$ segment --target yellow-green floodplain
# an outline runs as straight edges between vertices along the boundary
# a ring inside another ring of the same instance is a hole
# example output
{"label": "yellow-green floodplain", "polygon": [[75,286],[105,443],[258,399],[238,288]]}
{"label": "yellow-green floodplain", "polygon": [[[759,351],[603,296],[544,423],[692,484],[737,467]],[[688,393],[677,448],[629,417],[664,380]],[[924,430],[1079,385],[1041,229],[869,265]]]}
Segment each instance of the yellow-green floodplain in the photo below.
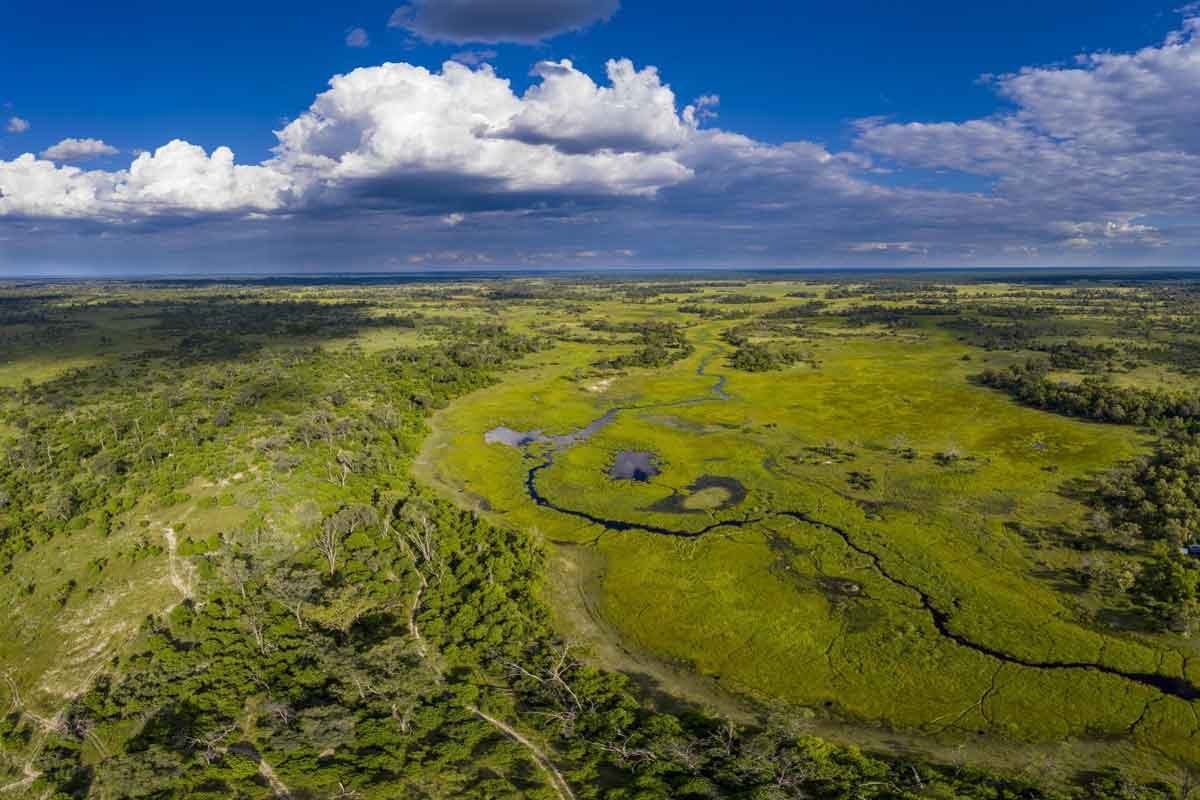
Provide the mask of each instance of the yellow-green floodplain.
{"label": "yellow-green floodplain", "polygon": [[[1014,363],[1013,353],[975,347],[927,319],[910,326],[847,326],[832,318],[810,324],[803,340],[806,357],[783,369],[753,373],[733,368],[724,333],[738,322],[680,314],[676,306],[594,302],[584,317],[561,305],[515,311],[509,325],[579,330],[494,385],[459,400],[437,415],[418,468],[425,479],[502,524],[539,532],[559,565],[547,591],[565,632],[584,638],[607,665],[648,672],[694,700],[805,708],[814,725],[860,741],[879,741],[881,731],[893,731],[909,745],[945,752],[956,744],[1006,753],[1040,753],[1083,764],[1097,752],[1135,767],[1200,761],[1195,700],[1200,668],[1189,640],[1099,624],[1064,576],[1086,555],[1036,543],[1041,532],[1084,526],[1090,510],[1071,488],[1133,458],[1147,447],[1147,435],[1131,426],[1096,424],[1018,405],[1008,396],[971,380],[985,367]],[[662,368],[597,366],[614,351],[584,336],[590,319],[637,322],[664,320],[683,325],[692,353]],[[641,480],[610,477],[613,460],[625,452],[651,453],[658,472]],[[774,283],[753,286],[769,302],[754,305],[755,314],[796,303],[784,295],[807,286]],[[485,436],[500,427],[541,437],[523,444]],[[554,441],[603,420],[583,437]],[[969,287],[982,300],[1002,289]]]}

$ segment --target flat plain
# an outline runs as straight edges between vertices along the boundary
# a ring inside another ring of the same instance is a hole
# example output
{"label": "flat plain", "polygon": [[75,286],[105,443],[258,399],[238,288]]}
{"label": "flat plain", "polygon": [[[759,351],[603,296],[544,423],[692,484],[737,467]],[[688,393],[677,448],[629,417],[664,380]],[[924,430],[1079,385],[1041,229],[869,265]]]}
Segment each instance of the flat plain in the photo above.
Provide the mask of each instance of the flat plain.
{"label": "flat plain", "polygon": [[[420,463],[427,478],[503,524],[537,531],[558,547],[560,623],[584,637],[613,636],[610,659],[709,703],[720,693],[801,707],[815,719],[859,722],[871,730],[905,731],[934,750],[984,737],[1033,745],[1018,757],[1087,762],[1101,752],[1133,762],[1198,758],[1194,690],[1163,691],[1151,675],[1196,685],[1200,671],[1191,639],[1138,626],[1077,577],[1106,550],[1074,541],[1066,531],[1093,531],[1096,521],[1081,486],[1145,452],[1151,437],[1144,427],[1105,424],[1023,406],[971,377],[1019,361],[1030,348],[981,346],[980,335],[964,336],[963,319],[1022,330],[1023,344],[1044,347],[1063,342],[1119,347],[1121,314],[1144,300],[1133,290],[1106,303],[1083,303],[1072,289],[995,284],[917,289],[877,293],[869,286],[845,299],[831,286],[780,282],[732,289],[721,285],[682,295],[682,305],[601,300],[585,316],[542,302],[530,329],[553,329],[574,340],[536,356],[495,386],[456,401],[436,417]],[[624,346],[586,341],[597,332],[649,323],[677,324],[692,347],[689,354],[660,367],[609,369],[601,362],[639,347],[636,333],[610,334],[630,340]],[[729,332],[756,344],[799,350],[794,363],[761,371],[738,370]],[[567,437],[600,420],[603,426],[567,446],[540,440],[522,446],[486,440],[495,428]],[[640,480],[611,476],[613,461],[630,452],[651,454],[658,473]],[[716,477],[745,488],[732,504],[727,490],[695,488]],[[1116,375],[1128,385],[1151,385],[1132,365]],[[797,316],[810,295],[823,303]],[[1022,321],[1022,308],[1040,310],[1033,322]],[[1058,379],[1079,381],[1080,371],[1063,370]],[[1172,372],[1176,384],[1193,385],[1189,377]]]}
{"label": "flat plain", "polygon": [[18,797],[134,797],[799,798],[1185,798],[1196,784],[1200,750],[1200,560],[1185,551],[1200,535],[1200,285],[1189,277],[1100,274],[757,275],[716,274],[631,276],[12,284],[0,292],[0,706],[0,791]]}

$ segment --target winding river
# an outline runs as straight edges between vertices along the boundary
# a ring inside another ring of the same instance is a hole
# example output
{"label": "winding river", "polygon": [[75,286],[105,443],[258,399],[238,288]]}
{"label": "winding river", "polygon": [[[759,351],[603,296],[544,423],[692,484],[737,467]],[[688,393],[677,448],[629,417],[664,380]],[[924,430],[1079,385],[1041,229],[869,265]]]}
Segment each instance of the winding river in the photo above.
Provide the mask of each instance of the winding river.
{"label": "winding river", "polygon": [[738,529],[776,518],[789,518],[835,534],[852,550],[869,559],[876,573],[889,582],[914,594],[939,634],[956,645],[989,657],[1002,663],[1040,670],[1087,670],[1121,678],[1187,701],[1200,700],[1200,687],[1183,677],[1175,677],[1152,673],[1130,672],[1095,662],[1043,661],[1021,658],[975,641],[950,627],[951,615],[937,606],[932,597],[922,589],[888,571],[878,554],[858,543],[846,529],[817,519],[802,511],[783,510],[771,512],[757,517],[717,521],[696,530],[678,529],[596,516],[588,512],[559,504],[542,494],[537,485],[538,475],[553,464],[557,453],[587,439],[609,424],[622,412],[731,399],[725,390],[726,376],[706,372],[709,362],[724,352],[719,348],[703,358],[696,370],[696,375],[716,378],[708,394],[702,397],[669,403],[613,407],[584,427],[564,435],[546,436],[539,431],[523,432],[501,427],[488,432],[485,437],[489,443],[501,443],[520,448],[529,455],[528,445],[539,443],[552,445],[541,460],[526,471],[525,488],[530,500],[540,507],[597,525],[607,531],[620,532],[639,531],[656,535],[693,539],[723,528]]}

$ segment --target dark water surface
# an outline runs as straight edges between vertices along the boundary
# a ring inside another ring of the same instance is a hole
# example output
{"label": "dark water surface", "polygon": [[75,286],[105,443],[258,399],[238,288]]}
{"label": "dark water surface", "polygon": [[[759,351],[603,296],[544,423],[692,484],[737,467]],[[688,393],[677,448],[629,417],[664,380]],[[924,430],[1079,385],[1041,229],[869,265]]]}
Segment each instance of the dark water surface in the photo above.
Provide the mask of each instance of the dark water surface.
{"label": "dark water surface", "polygon": [[648,451],[623,450],[618,452],[615,460],[609,471],[609,477],[618,480],[630,480],[646,482],[651,478],[660,474],[658,461],[654,454]]}

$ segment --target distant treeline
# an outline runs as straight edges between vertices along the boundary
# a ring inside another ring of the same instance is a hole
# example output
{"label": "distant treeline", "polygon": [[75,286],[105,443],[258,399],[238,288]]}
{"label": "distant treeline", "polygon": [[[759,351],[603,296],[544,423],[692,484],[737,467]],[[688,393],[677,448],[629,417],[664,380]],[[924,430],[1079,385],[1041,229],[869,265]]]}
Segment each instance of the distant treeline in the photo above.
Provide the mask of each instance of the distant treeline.
{"label": "distant treeline", "polygon": [[1052,365],[1046,359],[1031,359],[1025,363],[1000,370],[988,369],[978,376],[978,381],[984,385],[1005,391],[1022,403],[1037,408],[1094,420],[1122,424],[1143,425],[1166,422],[1174,418],[1189,426],[1200,424],[1200,396],[1176,394],[1160,391],[1120,387],[1094,379],[1086,379],[1079,383],[1057,382],[1047,378]]}

